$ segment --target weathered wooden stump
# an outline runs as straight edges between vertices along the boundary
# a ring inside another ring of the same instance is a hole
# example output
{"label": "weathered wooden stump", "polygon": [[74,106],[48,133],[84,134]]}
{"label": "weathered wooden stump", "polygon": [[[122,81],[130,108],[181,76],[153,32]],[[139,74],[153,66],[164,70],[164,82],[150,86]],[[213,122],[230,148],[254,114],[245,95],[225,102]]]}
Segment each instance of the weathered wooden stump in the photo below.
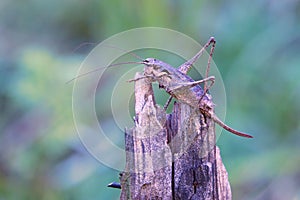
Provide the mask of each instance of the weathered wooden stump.
{"label": "weathered wooden stump", "polygon": [[[180,199],[184,200],[193,199],[202,200],[200,199],[210,200],[214,199],[219,200],[227,200],[231,199],[231,191],[226,170],[222,162],[219,150],[216,146],[214,123],[212,120],[204,116],[196,109],[184,104],[179,103],[175,103],[171,114],[166,114],[163,109],[156,105],[151,83],[147,82],[147,79],[141,79],[135,82],[135,127],[125,131],[126,163],[125,169],[121,176],[121,185],[122,189],[120,199],[124,200],[131,199]],[[136,78],[142,75],[138,72]]]}

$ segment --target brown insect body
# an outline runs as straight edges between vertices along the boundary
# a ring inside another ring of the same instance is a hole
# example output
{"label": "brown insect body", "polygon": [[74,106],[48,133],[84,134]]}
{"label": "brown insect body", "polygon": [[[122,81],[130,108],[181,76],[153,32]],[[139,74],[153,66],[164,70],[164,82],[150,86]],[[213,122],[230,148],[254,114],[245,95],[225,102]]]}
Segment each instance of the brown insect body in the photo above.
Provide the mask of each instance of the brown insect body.
{"label": "brown insect body", "polygon": [[151,78],[149,79],[153,82],[157,81],[159,83],[159,87],[164,89],[168,93],[179,101],[183,103],[187,104],[193,107],[200,107],[204,109],[212,109],[214,105],[211,102],[211,96],[207,93],[203,96],[204,92],[200,85],[198,84],[194,86],[185,86],[185,84],[191,82],[195,82],[192,78],[185,74],[179,71],[168,64],[154,58],[147,58],[144,62],[145,66],[144,73],[145,76]]}
{"label": "brown insect body", "polygon": [[[211,118],[224,129],[232,133],[243,137],[252,138],[252,136],[238,131],[230,127],[220,120],[215,114],[213,110],[214,105],[211,100],[211,96],[207,93],[208,89],[206,86],[206,82],[211,81],[211,87],[214,82],[214,76],[207,77],[209,72],[210,64],[216,41],[215,41],[214,37],[211,37],[201,50],[193,57],[177,68],[179,69],[174,68],[170,65],[159,60],[154,58],[148,58],[141,62],[129,62],[113,64],[106,67],[116,66],[126,64],[145,64],[144,73],[144,77],[137,78],[129,81],[134,81],[143,78],[145,78],[151,82],[158,82],[160,88],[162,88],[171,95],[165,106],[165,110],[173,97],[179,101],[188,105],[192,107],[200,109],[201,113]],[[199,57],[201,56],[207,47],[212,44],[206,72],[206,76],[203,80],[195,81],[190,77],[186,74]],[[67,83],[72,81],[76,79],[101,69],[100,67],[96,69],[77,76],[67,82]],[[204,83],[204,90],[201,88],[200,83]],[[136,58],[139,57],[134,54]]]}
{"label": "brown insect body", "polygon": [[199,108],[202,113],[207,116],[211,118],[224,129],[234,134],[244,137],[252,138],[252,136],[238,131],[231,128],[224,123],[217,117],[213,111],[213,107],[214,105],[211,100],[211,96],[206,93],[204,95],[204,91],[199,84],[201,82],[210,81],[214,82],[214,77],[212,76],[209,77],[200,81],[195,81],[187,75],[174,68],[168,64],[154,58],[148,58],[143,61],[144,66],[145,64],[144,73],[144,78],[148,78],[149,81],[154,82],[158,82],[160,88],[165,89],[167,93],[181,102],[189,105],[195,108]]}

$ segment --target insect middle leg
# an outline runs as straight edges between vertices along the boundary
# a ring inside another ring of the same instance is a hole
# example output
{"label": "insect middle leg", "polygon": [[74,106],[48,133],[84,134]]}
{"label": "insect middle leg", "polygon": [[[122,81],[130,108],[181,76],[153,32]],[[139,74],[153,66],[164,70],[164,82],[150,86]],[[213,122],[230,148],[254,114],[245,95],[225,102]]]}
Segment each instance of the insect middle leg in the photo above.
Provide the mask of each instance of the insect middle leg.
{"label": "insect middle leg", "polygon": [[[176,86],[175,86],[169,89],[174,90],[179,89],[183,87],[189,87],[189,88],[197,85],[201,83],[205,83],[209,81],[211,82],[210,86],[208,87],[210,87],[214,84],[215,78],[214,76],[209,76],[211,77],[208,77],[204,79],[197,81],[189,82],[177,83]],[[205,93],[204,94],[205,96]]]}

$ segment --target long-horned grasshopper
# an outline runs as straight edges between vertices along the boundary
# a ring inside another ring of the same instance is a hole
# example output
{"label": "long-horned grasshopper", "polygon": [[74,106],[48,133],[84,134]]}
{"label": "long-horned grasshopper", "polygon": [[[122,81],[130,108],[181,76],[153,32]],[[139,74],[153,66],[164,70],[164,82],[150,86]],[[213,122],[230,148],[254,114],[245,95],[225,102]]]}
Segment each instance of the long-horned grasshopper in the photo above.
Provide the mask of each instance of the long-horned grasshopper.
{"label": "long-horned grasshopper", "polygon": [[[209,40],[197,54],[189,60],[184,63],[176,69],[170,65],[159,60],[154,58],[149,58],[145,59],[141,62],[129,62],[112,64],[106,67],[116,66],[126,64],[144,64],[144,76],[143,76],[138,79],[146,78],[151,82],[157,82],[160,88],[162,88],[171,95],[165,106],[164,105],[165,110],[171,101],[172,97],[176,98],[177,100],[190,106],[199,109],[205,116],[209,117],[223,128],[228,131],[239,136],[250,138],[252,138],[252,136],[238,131],[230,127],[220,120],[216,115],[213,110],[213,105],[211,100],[211,96],[207,93],[208,89],[213,85],[215,78],[214,76],[208,76],[212,56],[215,46],[216,41],[212,36]],[[208,46],[212,45],[206,71],[206,75],[204,79],[198,81],[194,81],[191,77],[187,75],[188,72],[192,66],[203,53]],[[70,82],[80,77],[99,70],[102,68],[98,68],[96,69],[80,75],[67,82]],[[204,83],[204,89],[199,85],[200,83]],[[206,82],[210,82],[209,88],[206,86]],[[132,53],[130,53],[139,59],[141,58],[136,55]],[[133,79],[128,81],[134,81],[139,80],[137,79]]]}
{"label": "long-horned grasshopper", "polygon": [[[192,58],[180,66],[178,69],[174,68],[168,64],[154,58],[147,58],[141,63],[145,65],[144,72],[144,76],[139,78],[147,78],[151,82],[158,82],[160,88],[162,88],[171,95],[166,105],[165,106],[165,110],[168,105],[172,97],[176,98],[180,102],[187,104],[195,108],[199,108],[201,112],[206,116],[209,117],[223,128],[228,131],[239,136],[250,138],[252,138],[252,136],[238,131],[230,127],[220,120],[216,115],[213,110],[213,105],[210,100],[211,96],[207,93],[206,82],[211,81],[210,87],[214,82],[214,76],[207,77],[209,69],[211,59],[215,44],[215,40],[212,36],[202,49]],[[206,73],[206,78],[202,79],[204,80],[195,81],[190,77],[186,74],[191,67],[202,54],[206,47],[208,47],[211,43],[212,45]],[[204,89],[201,88],[200,83],[204,83]],[[129,81],[134,81],[138,79],[135,79],[134,79]]]}

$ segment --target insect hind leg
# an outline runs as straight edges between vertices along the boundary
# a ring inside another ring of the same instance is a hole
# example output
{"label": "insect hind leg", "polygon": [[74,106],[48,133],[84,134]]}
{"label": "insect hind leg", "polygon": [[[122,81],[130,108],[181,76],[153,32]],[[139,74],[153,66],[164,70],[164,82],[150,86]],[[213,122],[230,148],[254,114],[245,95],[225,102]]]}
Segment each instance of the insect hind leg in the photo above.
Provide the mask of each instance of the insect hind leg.
{"label": "insect hind leg", "polygon": [[[185,74],[187,74],[190,69],[192,66],[198,59],[203,53],[207,47],[208,48],[211,44],[212,45],[210,51],[206,72],[205,78],[208,78],[209,71],[210,69],[210,65],[212,58],[212,56],[214,52],[216,41],[214,37],[210,37],[210,38],[207,42],[200,50],[196,55],[189,60],[184,63],[180,66],[178,68],[179,71]],[[208,86],[210,87],[208,89],[206,83],[204,83],[204,94],[201,98],[201,100],[206,93],[207,93],[209,89],[213,84],[213,82]],[[168,110],[167,109],[172,99],[171,95],[164,106],[164,110]]]}
{"label": "insect hind leg", "polygon": [[[215,47],[216,42],[214,38],[211,38],[210,40],[212,44],[210,51],[210,52],[207,65],[205,77],[207,78],[209,74],[211,62]],[[208,89],[207,87],[206,89],[206,83],[204,83],[204,94],[207,93],[207,92],[211,86],[213,85],[211,84]]]}

